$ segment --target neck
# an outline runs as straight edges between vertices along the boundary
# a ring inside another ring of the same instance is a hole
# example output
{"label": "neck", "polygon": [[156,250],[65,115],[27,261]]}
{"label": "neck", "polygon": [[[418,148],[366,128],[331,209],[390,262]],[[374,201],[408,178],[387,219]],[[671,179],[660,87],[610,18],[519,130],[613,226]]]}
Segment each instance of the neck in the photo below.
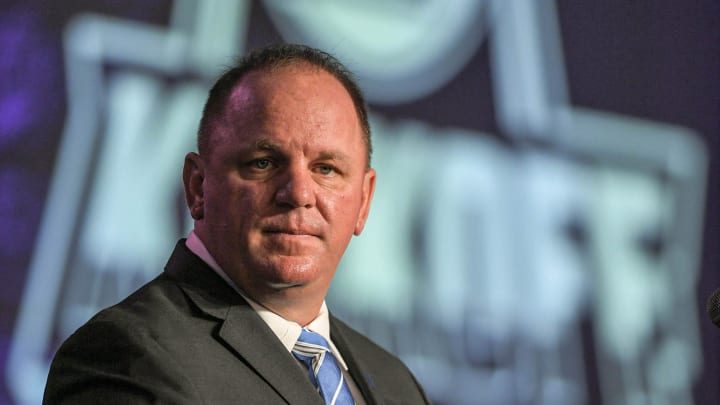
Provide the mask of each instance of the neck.
{"label": "neck", "polygon": [[294,289],[302,289],[302,287],[291,287],[278,290],[271,294],[264,294],[259,297],[249,297],[260,305],[287,320],[295,322],[304,327],[316,319],[319,314],[323,302],[323,298],[317,299],[308,297],[308,295],[302,292],[288,291]]}

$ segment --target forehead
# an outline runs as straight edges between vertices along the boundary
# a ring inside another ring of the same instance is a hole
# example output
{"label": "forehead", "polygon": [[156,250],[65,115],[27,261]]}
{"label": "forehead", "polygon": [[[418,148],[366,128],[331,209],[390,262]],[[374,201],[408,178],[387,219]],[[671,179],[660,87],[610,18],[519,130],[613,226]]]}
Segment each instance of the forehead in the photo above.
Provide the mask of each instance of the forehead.
{"label": "forehead", "polygon": [[232,137],[252,138],[255,134],[260,135],[257,130],[286,131],[296,137],[326,131],[336,131],[338,136],[350,131],[362,143],[362,130],[352,98],[342,84],[331,74],[319,68],[305,63],[279,67],[269,70],[261,70],[249,72],[236,84],[227,101],[223,115],[221,132]]}
{"label": "forehead", "polygon": [[285,107],[299,108],[303,106],[310,106],[316,103],[322,104],[324,103],[339,104],[344,107],[354,107],[349,94],[342,84],[331,74],[322,69],[303,62],[273,68],[251,71],[244,75],[235,86],[228,99],[226,107],[231,111],[241,111],[247,107],[262,108],[268,108],[278,103],[284,103]]}

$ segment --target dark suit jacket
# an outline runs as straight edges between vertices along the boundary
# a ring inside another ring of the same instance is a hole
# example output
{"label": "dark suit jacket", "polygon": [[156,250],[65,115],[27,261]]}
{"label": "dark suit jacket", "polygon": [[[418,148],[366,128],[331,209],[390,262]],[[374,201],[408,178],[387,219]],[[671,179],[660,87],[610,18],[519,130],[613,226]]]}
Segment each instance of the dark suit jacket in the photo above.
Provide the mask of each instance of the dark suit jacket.
{"label": "dark suit jacket", "polygon": [[[93,404],[137,404],[144,403],[197,404],[322,404],[322,400],[304,372],[269,328],[249,305],[199,258],[189,251],[182,239],[176,247],[163,273],[120,303],[100,312],[65,341],[53,360],[45,391],[44,403]],[[331,338],[347,363],[351,374],[369,404],[422,404],[428,402],[421,388],[407,368],[396,358],[331,315]]]}

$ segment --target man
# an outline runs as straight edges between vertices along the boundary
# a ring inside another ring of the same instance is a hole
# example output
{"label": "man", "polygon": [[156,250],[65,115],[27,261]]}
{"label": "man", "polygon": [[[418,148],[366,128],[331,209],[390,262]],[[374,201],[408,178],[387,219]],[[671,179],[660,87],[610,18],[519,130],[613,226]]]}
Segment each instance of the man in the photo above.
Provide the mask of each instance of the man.
{"label": "man", "polygon": [[266,404],[379,403],[416,404],[429,402],[409,370],[397,359],[328,313],[324,299],[338,264],[353,234],[360,234],[368,214],[375,185],[375,172],[370,167],[370,132],[363,97],[343,66],[328,54],[300,45],[279,45],[253,53],[223,75],[211,90],[199,128],[198,152],[186,155],[183,177],[186,199],[194,222],[194,231],[178,244],[162,274],[117,305],[99,313],[64,343],[53,360],[45,392],[44,403],[109,403]]}

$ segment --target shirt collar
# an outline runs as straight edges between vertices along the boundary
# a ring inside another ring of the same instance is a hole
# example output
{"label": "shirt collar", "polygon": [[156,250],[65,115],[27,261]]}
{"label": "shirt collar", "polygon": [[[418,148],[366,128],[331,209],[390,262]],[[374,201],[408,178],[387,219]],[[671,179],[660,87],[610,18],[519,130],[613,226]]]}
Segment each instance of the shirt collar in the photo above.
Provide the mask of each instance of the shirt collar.
{"label": "shirt collar", "polygon": [[[199,257],[203,261],[229,285],[248,302],[261,318],[270,328],[290,353],[301,333],[302,326],[295,322],[287,320],[246,296],[235,284],[216,262],[203,243],[193,230],[191,231],[185,243],[189,250]],[[304,327],[321,335],[328,341],[331,351],[343,369],[348,370],[346,363],[330,338],[329,313],[324,300],[316,318]]]}

